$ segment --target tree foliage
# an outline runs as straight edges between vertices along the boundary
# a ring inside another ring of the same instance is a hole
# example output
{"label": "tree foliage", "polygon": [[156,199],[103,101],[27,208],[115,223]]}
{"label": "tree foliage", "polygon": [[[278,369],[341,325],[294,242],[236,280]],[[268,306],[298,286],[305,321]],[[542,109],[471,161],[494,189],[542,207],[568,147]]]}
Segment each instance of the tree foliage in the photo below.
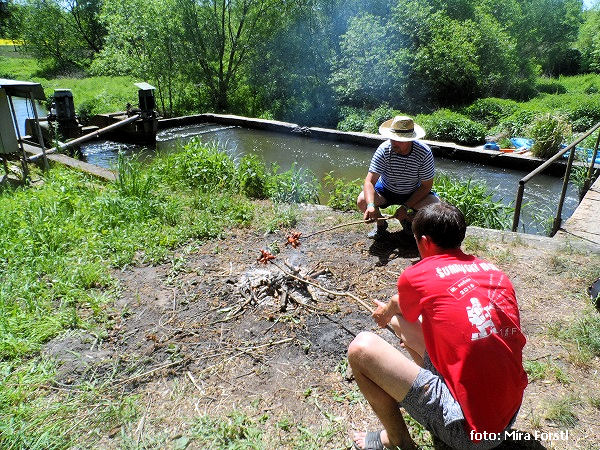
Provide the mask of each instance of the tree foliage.
{"label": "tree foliage", "polygon": [[168,114],[173,113],[176,101],[175,97],[176,87],[183,87],[177,83],[181,77],[179,73],[176,37],[178,30],[177,21],[173,19],[172,12],[176,5],[174,0],[122,0],[104,2],[101,18],[108,32],[104,47],[92,66],[92,71],[97,74],[131,75],[156,84],[160,104],[164,113]]}
{"label": "tree foliage", "polygon": [[56,0],[27,0],[23,8],[22,23],[12,25],[20,28],[27,51],[42,61],[46,61],[56,68],[87,67],[91,62],[94,56],[100,49],[105,31],[98,19],[100,0],[70,0],[63,2]]}
{"label": "tree foliage", "polygon": [[374,109],[381,104],[411,113],[471,102],[482,97],[525,99],[535,94],[535,77],[541,73],[552,75],[576,73],[579,69],[600,71],[599,11],[584,11],[581,0],[298,0],[291,2],[280,0],[36,0],[26,0],[19,8],[23,13],[22,25],[7,25],[12,13],[2,15],[4,30],[21,33],[30,52],[62,69],[76,66],[100,74],[129,74],[156,85],[162,112],[170,114],[208,109],[283,119],[303,123],[334,125],[343,108]]}
{"label": "tree foliage", "polygon": [[582,55],[582,70],[587,71],[600,72],[600,9],[597,8],[586,12],[585,17],[585,21],[579,30],[577,46]]}

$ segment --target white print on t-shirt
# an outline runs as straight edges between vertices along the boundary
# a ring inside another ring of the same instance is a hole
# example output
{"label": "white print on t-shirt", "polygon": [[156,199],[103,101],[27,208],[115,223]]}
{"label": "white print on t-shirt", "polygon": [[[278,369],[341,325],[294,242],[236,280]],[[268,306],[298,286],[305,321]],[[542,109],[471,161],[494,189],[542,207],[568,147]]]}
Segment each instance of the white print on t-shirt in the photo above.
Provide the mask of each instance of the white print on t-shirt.
{"label": "white print on t-shirt", "polygon": [[471,298],[471,307],[467,306],[466,309],[471,324],[478,328],[478,333],[472,333],[472,340],[479,340],[497,332],[496,328],[491,318],[490,310],[493,306],[490,304],[483,308],[478,298]]}
{"label": "white print on t-shirt", "polygon": [[457,299],[459,299],[466,295],[480,286],[478,282],[474,280],[469,276],[468,276],[459,280],[452,285],[446,290]]}
{"label": "white print on t-shirt", "polygon": [[441,267],[436,267],[436,272],[438,277],[443,279],[447,276],[458,273],[464,273],[462,274],[484,271],[499,271],[499,269],[493,264],[485,262],[479,262],[481,263],[463,264],[451,264]]}

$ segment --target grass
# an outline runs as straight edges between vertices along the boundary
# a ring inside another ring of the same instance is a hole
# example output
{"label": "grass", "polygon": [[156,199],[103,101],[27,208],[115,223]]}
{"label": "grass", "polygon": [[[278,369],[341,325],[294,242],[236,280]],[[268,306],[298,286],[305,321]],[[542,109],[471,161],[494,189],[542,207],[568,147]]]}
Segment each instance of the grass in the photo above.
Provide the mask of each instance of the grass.
{"label": "grass", "polygon": [[[119,159],[120,176],[116,182],[106,185],[84,175],[59,167],[41,175],[43,182],[32,186],[15,188],[5,187],[0,193],[0,225],[4,231],[0,244],[0,447],[61,448],[69,445],[69,440],[85,423],[88,427],[95,415],[78,424],[73,413],[98,399],[93,392],[79,400],[51,396],[40,387],[52,381],[54,374],[52,364],[37,361],[42,346],[55,336],[69,329],[83,329],[100,334],[110,324],[106,308],[116,296],[117,285],[110,275],[111,268],[137,263],[156,263],[171,260],[173,272],[181,269],[176,257],[169,258],[170,250],[184,245],[191,240],[198,242],[216,237],[227,228],[249,225],[254,219],[255,205],[238,192],[234,163],[215,149],[193,142],[178,152],[159,156],[148,167],[142,167],[134,160]],[[296,221],[294,208],[279,208],[265,213],[264,221],[287,227]],[[131,415],[117,403],[99,405],[97,412],[114,418],[117,423],[129,420]],[[284,195],[285,189],[274,175],[278,195]],[[294,193],[302,191],[301,181],[294,180]],[[208,174],[208,178],[191,177],[191,173]],[[107,427],[107,420],[97,426]],[[51,414],[54,420],[45,420]]]}
{"label": "grass", "polygon": [[35,59],[23,53],[14,51],[13,47],[4,45],[0,49],[0,77],[20,80],[37,82],[41,84],[47,97],[52,96],[55,89],[70,89],[73,93],[74,102],[77,112],[84,119],[95,114],[124,111],[127,103],[137,104],[137,89],[132,83],[145,80],[139,80],[129,77],[89,77],[84,74],[49,79],[44,76],[42,65]]}
{"label": "grass", "polygon": [[528,376],[529,382],[533,382],[539,380],[544,380],[553,379],[562,384],[568,384],[569,380],[565,372],[562,368],[549,358],[544,361],[530,360],[525,360],[523,363],[524,368]]}
{"label": "grass", "polygon": [[573,408],[581,403],[580,399],[574,396],[569,396],[550,402],[548,405],[545,416],[546,419],[562,427],[571,428],[577,424],[579,420]]}
{"label": "grass", "polygon": [[288,416],[272,417],[268,414],[264,413],[251,414],[240,410],[234,410],[226,414],[218,416],[210,415],[203,415],[197,418],[191,425],[189,435],[185,436],[185,440],[201,448],[207,448],[223,450],[259,449],[278,448],[292,448],[313,449],[330,448],[333,437],[342,431],[342,425],[333,418],[325,418],[320,426],[313,426],[309,427],[300,421]]}

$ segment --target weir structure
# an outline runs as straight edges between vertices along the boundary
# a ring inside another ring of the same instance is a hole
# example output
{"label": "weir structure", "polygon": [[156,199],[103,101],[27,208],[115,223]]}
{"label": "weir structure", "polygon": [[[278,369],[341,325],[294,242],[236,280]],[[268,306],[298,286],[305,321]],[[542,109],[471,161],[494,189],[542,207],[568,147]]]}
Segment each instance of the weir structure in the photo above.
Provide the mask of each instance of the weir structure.
{"label": "weir structure", "polygon": [[[158,119],[155,109],[154,92],[155,88],[147,83],[134,83],[138,88],[139,108],[132,108],[129,104],[126,111],[109,115],[99,116],[100,126],[95,125],[84,127],[80,125],[75,114],[73,95],[69,89],[55,89],[50,115],[42,118],[38,116],[35,100],[46,100],[41,84],[15,80],[0,79],[0,151],[5,171],[2,181],[7,180],[9,173],[7,159],[9,155],[19,154],[22,165],[23,181],[27,180],[28,174],[27,163],[43,161],[43,168],[48,169],[48,160],[60,163],[108,180],[116,180],[116,175],[112,171],[83,162],[65,155],[55,155],[55,153],[76,148],[87,141],[98,138],[102,135],[110,136],[114,140],[139,140],[143,142],[155,142]],[[12,101],[12,96],[23,97],[31,101],[34,118],[25,120],[26,129],[32,136],[21,136],[17,120],[17,114]],[[72,138],[67,143],[57,141],[51,122],[57,122],[57,130],[61,137]],[[54,146],[48,149],[46,142],[54,142]]]}
{"label": "weir structure", "polygon": [[28,175],[27,158],[24,146],[24,140],[20,132],[17,121],[17,114],[14,106],[13,97],[21,97],[29,101],[35,118],[35,122],[37,127],[36,131],[39,138],[38,142],[43,160],[44,168],[48,168],[48,161],[46,157],[46,150],[42,136],[36,104],[36,100],[45,100],[46,96],[40,83],[35,83],[31,82],[7,79],[0,79],[0,155],[2,158],[5,174],[0,181],[4,182],[8,179],[9,171],[7,161],[10,157],[20,159],[22,167],[23,182],[27,179]]}

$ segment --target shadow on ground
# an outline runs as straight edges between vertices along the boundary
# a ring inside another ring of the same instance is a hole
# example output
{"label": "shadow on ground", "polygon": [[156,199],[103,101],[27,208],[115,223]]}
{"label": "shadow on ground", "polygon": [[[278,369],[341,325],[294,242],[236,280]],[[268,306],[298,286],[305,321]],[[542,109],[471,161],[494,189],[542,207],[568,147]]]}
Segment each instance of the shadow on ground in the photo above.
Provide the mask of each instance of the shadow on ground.
{"label": "shadow on ground", "polygon": [[390,260],[398,258],[411,258],[418,257],[419,255],[416,243],[413,236],[402,231],[395,232],[386,232],[382,237],[375,239],[369,249],[369,253],[378,258],[377,266],[382,266],[387,265]]}

